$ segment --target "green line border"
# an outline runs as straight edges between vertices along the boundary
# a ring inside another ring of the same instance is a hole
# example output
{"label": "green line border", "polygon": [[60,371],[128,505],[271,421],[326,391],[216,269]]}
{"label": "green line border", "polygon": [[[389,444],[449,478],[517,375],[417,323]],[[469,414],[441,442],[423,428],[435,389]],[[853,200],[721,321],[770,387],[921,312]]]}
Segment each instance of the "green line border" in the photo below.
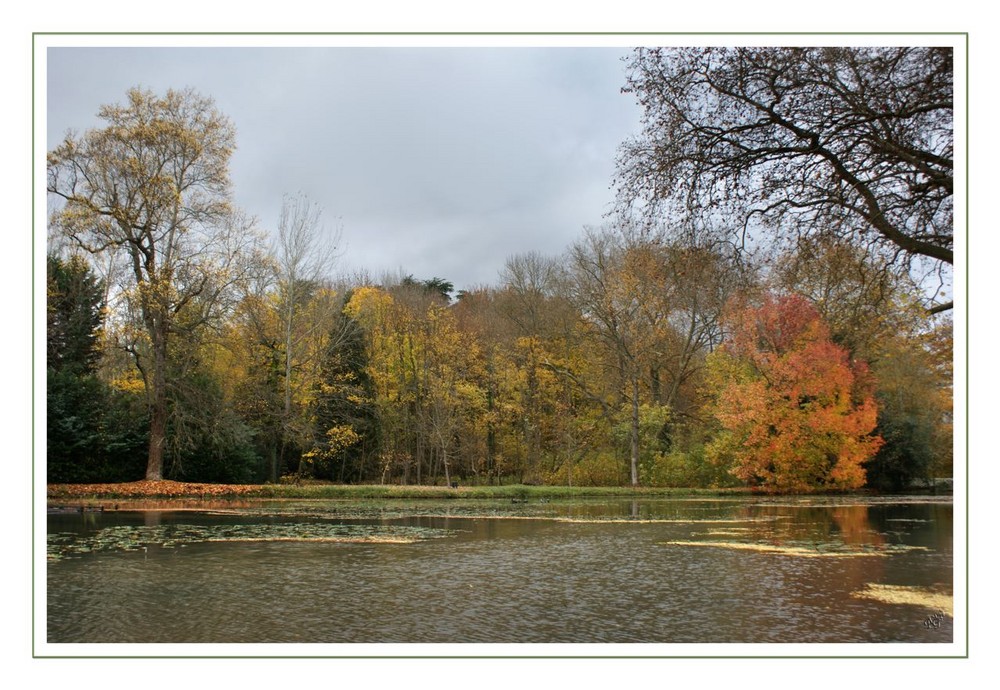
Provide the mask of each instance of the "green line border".
{"label": "green line border", "polygon": [[[155,32],[151,31],[109,32],[32,31],[32,87],[32,139],[31,153],[32,195],[31,206],[32,240],[31,272],[32,280],[32,337],[32,405],[31,438],[32,468],[31,519],[32,531],[31,548],[32,594],[31,647],[33,659],[527,659],[861,659],[898,659],[907,660],[930,659],[968,659],[970,643],[969,602],[970,503],[969,488],[969,341],[970,286],[969,213],[970,194],[969,187],[970,64],[969,31],[903,32],[836,32],[828,31],[798,32],[782,31],[714,32],[704,31],[682,32],[493,32],[481,31],[459,32],[384,32],[370,31],[348,32],[260,32],[248,31],[226,32]],[[35,534],[35,396],[34,375],[37,362],[35,336],[35,232],[37,221],[35,213],[36,145],[36,38],[43,36],[275,36],[304,37],[308,36],[451,37],[515,36],[520,37],[560,37],[619,36],[623,37],[716,36],[941,36],[964,37],[965,65],[965,296],[965,542],[965,654],[916,656],[900,655],[545,655],[236,655],[38,655],[35,648],[36,617],[35,580],[36,573]]]}

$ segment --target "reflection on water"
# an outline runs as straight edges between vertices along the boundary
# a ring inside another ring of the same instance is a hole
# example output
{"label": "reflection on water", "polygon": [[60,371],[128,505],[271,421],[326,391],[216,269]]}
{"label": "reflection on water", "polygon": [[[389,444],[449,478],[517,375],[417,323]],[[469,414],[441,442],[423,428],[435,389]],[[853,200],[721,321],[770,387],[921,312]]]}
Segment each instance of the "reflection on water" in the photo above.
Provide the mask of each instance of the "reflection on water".
{"label": "reflection on water", "polygon": [[[951,611],[941,611],[952,590],[952,505],[945,500],[728,499],[614,500],[511,504],[476,501],[359,503],[347,501],[248,502],[216,506],[212,512],[156,510],[50,515],[47,632],[49,642],[951,642],[953,631]],[[835,553],[835,558],[801,557]]]}

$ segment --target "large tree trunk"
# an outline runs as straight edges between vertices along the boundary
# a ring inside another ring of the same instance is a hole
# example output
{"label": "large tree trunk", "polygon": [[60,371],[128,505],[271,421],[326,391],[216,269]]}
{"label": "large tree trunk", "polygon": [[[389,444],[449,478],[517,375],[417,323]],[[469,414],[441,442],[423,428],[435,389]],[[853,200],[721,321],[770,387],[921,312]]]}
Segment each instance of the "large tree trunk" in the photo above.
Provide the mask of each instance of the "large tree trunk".
{"label": "large tree trunk", "polygon": [[151,411],[150,437],[146,475],[145,479],[157,481],[163,479],[163,456],[166,439],[166,405],[155,402]]}

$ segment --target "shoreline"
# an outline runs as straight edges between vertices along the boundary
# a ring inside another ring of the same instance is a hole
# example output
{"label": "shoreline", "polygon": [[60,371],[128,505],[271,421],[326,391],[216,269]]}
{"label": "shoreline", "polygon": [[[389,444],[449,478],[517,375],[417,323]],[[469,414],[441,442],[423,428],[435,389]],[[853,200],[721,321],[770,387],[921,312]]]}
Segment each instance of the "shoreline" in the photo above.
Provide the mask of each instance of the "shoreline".
{"label": "shoreline", "polygon": [[[682,488],[617,486],[578,487],[534,485],[466,486],[393,485],[293,484],[234,485],[145,480],[137,482],[101,484],[47,484],[46,500],[49,504],[84,507],[104,501],[175,499],[194,502],[276,499],[507,499],[516,502],[539,499],[582,498],[655,498],[659,497],[692,498],[757,496],[765,497],[784,496],[879,496],[890,495],[868,491],[825,493],[781,494],[743,487],[733,488]],[[950,492],[942,494],[928,492],[928,496],[951,496]],[[899,495],[925,494],[919,491]]]}

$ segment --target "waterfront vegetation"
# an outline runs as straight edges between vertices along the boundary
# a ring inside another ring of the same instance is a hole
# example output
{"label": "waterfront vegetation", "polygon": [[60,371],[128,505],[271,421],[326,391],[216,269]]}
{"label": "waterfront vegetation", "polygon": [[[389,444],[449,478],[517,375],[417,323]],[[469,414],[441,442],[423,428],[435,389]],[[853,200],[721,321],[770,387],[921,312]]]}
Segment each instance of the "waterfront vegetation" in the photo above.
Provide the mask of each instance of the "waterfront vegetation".
{"label": "waterfront vegetation", "polygon": [[748,490],[739,488],[717,489],[650,487],[604,487],[594,486],[576,487],[512,484],[508,485],[460,486],[336,484],[323,483],[250,485],[185,483],[166,480],[145,481],[103,484],[53,484],[48,486],[48,501],[54,505],[84,505],[109,499],[216,499],[239,498],[286,499],[499,499],[524,500],[602,497],[649,497],[736,495],[747,494]]}
{"label": "waterfront vegetation", "polygon": [[[950,306],[928,293],[926,275],[946,286],[952,261],[952,51],[932,48],[636,50],[628,65],[627,88],[644,109],[643,134],[621,146],[617,210],[603,226],[588,228],[558,257],[527,251],[507,257],[496,283],[459,290],[443,277],[334,275],[339,238],[324,229],[319,208],[304,196],[286,197],[277,228],[261,228],[233,206],[229,165],[237,129],[208,96],[190,91],[129,90],[123,103],[100,108],[101,127],[68,137],[48,155],[48,190],[52,201],[47,268],[47,480],[62,483],[154,481],[154,495],[174,495],[163,479],[203,484],[194,495],[313,496],[581,496],[652,487],[794,492],[904,489],[917,479],[951,476],[952,354]],[[113,497],[143,491],[139,484],[78,491]],[[50,489],[56,498],[76,491],[63,486]]]}

